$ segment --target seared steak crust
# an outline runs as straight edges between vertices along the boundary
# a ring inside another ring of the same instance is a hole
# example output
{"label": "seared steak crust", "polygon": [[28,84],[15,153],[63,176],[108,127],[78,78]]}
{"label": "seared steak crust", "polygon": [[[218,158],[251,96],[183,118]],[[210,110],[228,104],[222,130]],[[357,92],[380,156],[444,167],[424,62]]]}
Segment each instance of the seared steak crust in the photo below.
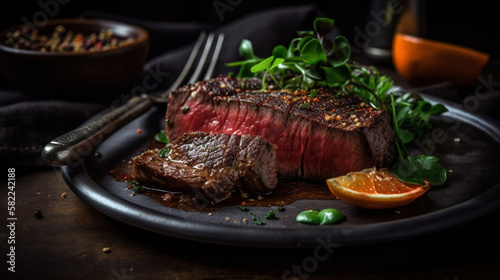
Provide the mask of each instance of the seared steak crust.
{"label": "seared steak crust", "polygon": [[170,191],[194,191],[204,195],[212,201],[217,202],[228,198],[234,189],[257,193],[267,193],[275,188],[278,181],[275,163],[276,147],[261,137],[252,135],[209,134],[202,132],[185,133],[181,138],[174,141],[168,146],[169,152],[166,157],[160,157],[157,150],[149,150],[133,159],[133,175],[134,179],[149,186],[153,186]]}
{"label": "seared steak crust", "polygon": [[325,88],[321,88],[311,91],[292,92],[280,89],[261,91],[261,80],[256,78],[241,79],[225,76],[221,76],[216,78],[181,87],[170,95],[168,108],[166,114],[166,130],[170,139],[177,139],[187,132],[200,131],[211,133],[260,135],[277,146],[277,167],[279,176],[318,180],[322,180],[373,166],[384,167],[391,165],[394,153],[394,133],[389,123],[386,112],[372,108],[359,99]]}

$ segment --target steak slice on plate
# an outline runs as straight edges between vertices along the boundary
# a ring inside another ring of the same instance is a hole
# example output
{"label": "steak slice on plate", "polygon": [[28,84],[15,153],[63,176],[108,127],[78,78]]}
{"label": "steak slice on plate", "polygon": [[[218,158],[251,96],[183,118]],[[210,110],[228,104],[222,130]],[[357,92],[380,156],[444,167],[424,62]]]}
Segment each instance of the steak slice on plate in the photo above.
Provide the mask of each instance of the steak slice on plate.
{"label": "steak slice on plate", "polygon": [[332,89],[320,88],[310,92],[303,91],[293,92],[279,89],[273,90],[261,90],[261,80],[256,78],[242,79],[225,76],[221,76],[181,87],[170,95],[166,116],[166,131],[171,140],[177,139],[185,133],[196,131],[211,133],[245,135],[243,134],[259,135],[277,146],[276,163],[279,176],[316,180],[320,181],[375,166],[380,167],[388,167],[392,162],[395,150],[395,137],[385,111],[374,109],[359,99],[343,94]]}
{"label": "steak slice on plate", "polygon": [[148,186],[152,186],[169,191],[195,192],[205,196],[213,202],[218,202],[231,196],[232,190],[239,190],[257,193],[266,193],[272,191],[276,186],[278,182],[275,163],[276,147],[261,137],[252,135],[211,134],[203,132],[191,132],[184,135],[168,145],[169,152],[163,157],[159,155],[159,150],[148,150],[133,159],[133,179]]}

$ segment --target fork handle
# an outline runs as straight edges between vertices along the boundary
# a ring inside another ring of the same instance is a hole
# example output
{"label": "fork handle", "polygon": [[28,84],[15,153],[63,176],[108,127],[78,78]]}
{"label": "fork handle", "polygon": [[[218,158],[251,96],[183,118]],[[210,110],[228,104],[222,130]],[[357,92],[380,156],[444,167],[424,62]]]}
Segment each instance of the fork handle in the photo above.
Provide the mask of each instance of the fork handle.
{"label": "fork handle", "polygon": [[151,108],[154,102],[147,95],[143,95],[131,98],[128,102],[121,106],[116,108],[95,120],[90,122],[52,140],[43,148],[41,156],[45,164],[56,167],[68,165],[71,166],[79,164],[82,158],[89,155],[94,149],[117,130],[126,124]]}

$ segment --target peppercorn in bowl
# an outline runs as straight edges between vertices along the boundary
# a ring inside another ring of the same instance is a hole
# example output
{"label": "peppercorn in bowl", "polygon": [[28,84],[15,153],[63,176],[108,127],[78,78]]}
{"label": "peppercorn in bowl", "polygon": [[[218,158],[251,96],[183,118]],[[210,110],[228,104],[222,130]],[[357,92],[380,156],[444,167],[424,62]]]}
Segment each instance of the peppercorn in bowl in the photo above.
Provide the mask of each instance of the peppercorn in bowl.
{"label": "peppercorn in bowl", "polygon": [[53,98],[93,102],[106,100],[126,89],[139,79],[148,54],[149,44],[149,36],[147,31],[140,27],[108,20],[75,18],[76,19],[59,19],[49,20],[44,24],[38,23],[27,23],[9,28],[0,33],[0,71],[4,78],[14,89],[22,91],[30,98],[37,99]]}

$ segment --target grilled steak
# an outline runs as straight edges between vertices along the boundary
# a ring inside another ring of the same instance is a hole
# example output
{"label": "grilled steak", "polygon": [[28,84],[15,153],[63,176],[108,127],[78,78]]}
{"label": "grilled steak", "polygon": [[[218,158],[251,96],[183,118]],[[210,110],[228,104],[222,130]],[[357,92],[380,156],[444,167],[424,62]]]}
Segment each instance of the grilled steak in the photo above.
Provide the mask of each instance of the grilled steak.
{"label": "grilled steak", "polygon": [[359,99],[339,93],[331,89],[321,88],[311,91],[292,92],[285,90],[261,90],[261,80],[257,78],[241,79],[225,76],[220,76],[213,79],[199,82],[179,88],[170,95],[168,108],[166,114],[166,130],[170,139],[177,139],[187,132],[198,131],[226,134],[249,134],[261,136],[277,146],[277,168],[279,176],[317,180],[322,180],[375,166],[384,167],[391,165],[394,154],[394,133],[389,123],[386,112],[373,109]]}
{"label": "grilled steak", "polygon": [[171,191],[194,191],[205,196],[212,201],[217,202],[228,198],[234,189],[240,189],[246,191],[258,193],[267,193],[276,187],[278,181],[275,163],[276,147],[261,137],[252,135],[208,134],[204,132],[191,132],[184,135],[170,144],[168,156],[161,157],[157,150],[149,150],[133,159],[133,179],[150,186],[154,186]]}

